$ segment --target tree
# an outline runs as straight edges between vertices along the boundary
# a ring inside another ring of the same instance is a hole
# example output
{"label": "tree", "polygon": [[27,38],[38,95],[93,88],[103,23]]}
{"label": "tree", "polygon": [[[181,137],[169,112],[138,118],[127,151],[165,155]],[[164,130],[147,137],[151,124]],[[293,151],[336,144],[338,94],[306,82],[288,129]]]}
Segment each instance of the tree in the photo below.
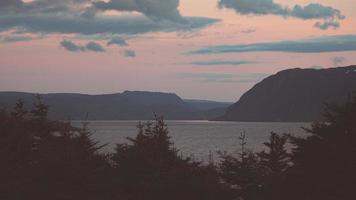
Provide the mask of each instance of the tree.
{"label": "tree", "polygon": [[340,106],[332,105],[327,105],[325,113],[325,119],[320,122],[315,122],[310,129],[306,129],[310,135],[305,138],[291,137],[291,141],[295,146],[292,153],[292,160],[294,165],[288,172],[284,190],[291,199],[336,199],[340,200],[353,199],[355,195],[354,191],[356,183],[356,119],[356,97],[344,105]]}
{"label": "tree", "polygon": [[110,166],[104,157],[98,151],[100,148],[95,141],[90,138],[90,133],[86,130],[72,127],[69,122],[57,121],[52,121],[47,118],[48,106],[43,104],[39,97],[38,101],[30,113],[25,109],[23,100],[19,100],[11,113],[2,112],[0,118],[0,159],[1,163],[0,168],[0,199],[10,200],[15,199],[92,199],[104,198],[111,194],[103,185],[107,183],[104,180],[109,178],[105,171],[110,171]]}
{"label": "tree", "polygon": [[257,154],[259,158],[260,166],[262,169],[262,184],[261,184],[263,192],[263,199],[278,199],[281,197],[281,193],[280,188],[282,187],[285,177],[285,172],[290,166],[290,156],[287,151],[286,146],[288,138],[288,135],[279,135],[272,132],[270,136],[269,141],[264,143],[267,149]]}
{"label": "tree", "polygon": [[48,112],[49,110],[49,106],[43,103],[42,98],[40,95],[37,95],[35,96],[37,101],[33,106],[34,107],[31,111],[31,113],[33,116],[33,118],[39,121],[47,121]]}
{"label": "tree", "polygon": [[13,112],[11,113],[12,117],[13,118],[21,120],[22,119],[28,114],[28,110],[25,108],[25,104],[23,100],[24,99],[19,99],[16,103],[15,107]]}
{"label": "tree", "polygon": [[259,153],[258,154],[258,155],[260,159],[260,164],[266,169],[268,174],[277,174],[285,171],[289,166],[289,160],[290,156],[287,152],[287,150],[285,146],[289,137],[286,134],[281,136],[277,134],[272,132],[270,136],[269,142],[265,142],[264,145],[268,148],[267,153],[265,150]]}
{"label": "tree", "polygon": [[230,194],[228,189],[221,184],[215,168],[208,166],[204,166],[200,163],[191,161],[189,158],[184,158],[178,155],[178,150],[174,148],[169,136],[168,135],[168,130],[166,125],[161,117],[156,117],[155,121],[139,125],[139,134],[134,138],[128,138],[131,144],[118,144],[113,159],[117,174],[118,186],[127,199],[142,200],[180,200],[185,199],[189,200],[230,199]]}
{"label": "tree", "polygon": [[238,158],[233,155],[225,153],[220,153],[221,160],[219,164],[219,169],[220,175],[224,181],[226,183],[235,190],[235,195],[244,199],[257,199],[260,194],[261,175],[258,157],[253,152],[246,150],[246,133],[242,132],[239,137],[240,152],[238,154]]}

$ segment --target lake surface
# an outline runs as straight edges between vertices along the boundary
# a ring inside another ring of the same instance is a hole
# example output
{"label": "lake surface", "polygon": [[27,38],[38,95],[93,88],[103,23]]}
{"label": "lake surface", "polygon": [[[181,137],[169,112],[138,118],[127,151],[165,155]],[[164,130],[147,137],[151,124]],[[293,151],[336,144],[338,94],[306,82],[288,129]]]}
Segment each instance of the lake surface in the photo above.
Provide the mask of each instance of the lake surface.
{"label": "lake surface", "polygon": [[[260,151],[264,149],[263,142],[267,141],[271,132],[282,133],[287,133],[298,136],[302,136],[306,134],[304,130],[300,127],[308,127],[311,125],[307,123],[273,123],[243,122],[223,122],[201,121],[166,121],[169,129],[169,133],[176,148],[180,149],[181,153],[186,156],[193,156],[195,159],[207,161],[210,153],[214,154],[214,159],[216,159],[216,152],[219,151],[235,152],[239,149],[238,138],[241,132],[245,131],[247,138],[247,147],[254,151]],[[97,140],[102,144],[109,144],[102,150],[108,152],[113,151],[116,143],[127,143],[126,137],[135,137],[138,132],[137,125],[140,121],[89,121],[89,128],[93,133],[93,138]],[[79,121],[74,121],[72,124],[79,127],[83,124]]]}

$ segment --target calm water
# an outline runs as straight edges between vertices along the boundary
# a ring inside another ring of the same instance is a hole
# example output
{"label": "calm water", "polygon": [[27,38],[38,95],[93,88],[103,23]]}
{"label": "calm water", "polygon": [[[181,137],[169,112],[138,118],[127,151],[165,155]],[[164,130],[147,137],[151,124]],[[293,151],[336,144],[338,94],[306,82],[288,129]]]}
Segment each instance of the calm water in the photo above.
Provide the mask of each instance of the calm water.
{"label": "calm water", "polygon": [[[263,149],[263,142],[267,141],[271,131],[278,133],[290,133],[290,134],[303,136],[306,133],[300,127],[308,127],[309,123],[264,123],[226,122],[196,121],[166,121],[170,132],[170,135],[175,146],[185,155],[194,155],[195,158],[201,160],[207,160],[210,152],[222,151],[235,152],[239,148],[238,143],[238,137],[242,131],[246,131],[247,139],[247,145],[251,150],[258,151]],[[93,133],[93,137],[102,143],[108,143],[104,150],[105,151],[112,151],[116,143],[122,143],[127,142],[126,137],[134,137],[137,133],[137,129],[136,127],[139,121],[90,121],[89,128]],[[75,126],[81,126],[82,122],[76,121],[72,123]]]}

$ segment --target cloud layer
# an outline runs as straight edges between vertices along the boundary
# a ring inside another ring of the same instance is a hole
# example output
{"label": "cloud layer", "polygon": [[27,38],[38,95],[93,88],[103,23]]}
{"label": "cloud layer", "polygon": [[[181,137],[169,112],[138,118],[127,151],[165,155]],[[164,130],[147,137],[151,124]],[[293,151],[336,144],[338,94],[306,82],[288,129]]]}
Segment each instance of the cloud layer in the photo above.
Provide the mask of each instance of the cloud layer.
{"label": "cloud layer", "polygon": [[335,8],[329,6],[325,6],[317,3],[312,3],[305,6],[296,5],[292,8],[287,7],[277,3],[272,0],[220,0],[218,4],[220,8],[234,9],[238,13],[242,15],[276,15],[286,17],[293,17],[306,20],[311,19],[316,19],[321,21],[316,22],[314,26],[321,29],[338,28],[340,25],[340,20],[346,19],[344,15],[342,15],[341,11]]}
{"label": "cloud layer", "polygon": [[225,60],[210,60],[206,61],[201,61],[191,62],[190,64],[196,65],[209,66],[214,66],[231,65],[242,65],[255,63],[256,62],[248,61],[241,61]]}
{"label": "cloud layer", "polygon": [[255,83],[260,81],[269,76],[269,74],[255,73],[240,74],[238,75],[234,74],[218,73],[181,73],[177,74],[178,79],[179,78],[188,79],[201,82],[212,83]]}
{"label": "cloud layer", "polygon": [[[0,3],[0,32],[14,29],[25,32],[44,33],[84,34],[86,35],[107,33],[112,34],[136,34],[157,31],[167,31],[188,30],[203,27],[219,21],[215,19],[197,17],[189,17],[183,18],[179,13],[177,9],[178,5],[178,0],[142,0],[138,1],[124,0],[112,0],[108,2],[92,0],[39,0],[24,3],[20,0],[2,0]],[[103,12],[107,10],[128,11],[137,11],[143,15],[132,14],[120,15],[107,15]]]}
{"label": "cloud layer", "polygon": [[141,13],[154,20],[167,20],[181,23],[185,21],[178,11],[179,0],[109,0],[108,2],[102,1],[96,2],[93,4],[96,9],[103,10],[131,11],[135,11]]}
{"label": "cloud layer", "polygon": [[33,40],[33,38],[29,36],[15,35],[8,35],[4,36],[0,36],[0,43],[9,43],[22,42],[29,41]]}
{"label": "cloud layer", "polygon": [[284,52],[307,53],[316,53],[329,52],[352,51],[356,51],[356,35],[340,35],[336,36],[328,36],[308,39],[291,41],[285,41],[265,43],[258,43],[243,45],[229,45],[213,46],[197,50],[189,53],[191,54],[205,54],[228,53],[256,52],[270,51],[268,52]]}
{"label": "cloud layer", "polygon": [[128,46],[128,44],[125,39],[124,39],[120,37],[115,37],[113,38],[109,41],[107,43],[108,46],[113,45],[124,46]]}
{"label": "cloud layer", "polygon": [[76,44],[73,42],[69,40],[63,40],[60,44],[62,47],[71,52],[84,52],[88,51],[93,52],[105,52],[106,50],[99,44],[95,42],[90,42],[85,45],[80,45]]}

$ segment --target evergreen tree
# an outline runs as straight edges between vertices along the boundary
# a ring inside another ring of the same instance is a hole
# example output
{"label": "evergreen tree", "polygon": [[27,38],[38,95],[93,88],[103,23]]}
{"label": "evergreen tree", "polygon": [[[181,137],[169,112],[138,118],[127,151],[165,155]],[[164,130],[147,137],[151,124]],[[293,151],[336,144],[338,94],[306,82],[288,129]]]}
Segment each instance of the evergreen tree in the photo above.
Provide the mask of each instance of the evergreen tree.
{"label": "evergreen tree", "polygon": [[268,148],[267,153],[265,150],[259,153],[258,154],[258,155],[260,159],[260,163],[267,171],[267,173],[277,174],[285,171],[289,166],[289,159],[290,155],[288,154],[285,146],[287,142],[288,136],[286,135],[281,136],[277,134],[272,132],[270,136],[269,142],[265,142],[264,145]]}
{"label": "evergreen tree", "polygon": [[1,163],[0,168],[0,199],[9,200],[16,199],[52,199],[56,200],[69,199],[95,199],[104,198],[114,192],[105,189],[105,179],[109,179],[105,172],[110,170],[110,166],[104,156],[100,155],[98,151],[100,148],[94,140],[90,139],[90,134],[85,130],[72,127],[69,122],[55,121],[47,119],[48,106],[43,104],[39,98],[33,109],[29,112],[25,109],[23,101],[19,100],[16,105],[13,112],[9,114],[3,112],[0,117],[0,159]]}
{"label": "evergreen tree", "polygon": [[24,118],[28,113],[28,111],[25,107],[25,105],[23,99],[19,99],[16,103],[14,110],[11,114],[12,116],[12,118],[18,119],[20,120]]}
{"label": "evergreen tree", "polygon": [[224,181],[232,188],[236,191],[235,195],[244,199],[258,199],[260,194],[261,180],[261,175],[258,157],[253,153],[246,149],[246,133],[242,132],[239,137],[239,144],[241,149],[237,158],[233,155],[225,153],[220,153],[221,159],[219,165],[219,169],[220,175]]}
{"label": "evergreen tree", "polygon": [[325,114],[325,120],[314,123],[310,129],[306,129],[310,135],[304,138],[291,137],[292,143],[296,146],[293,150],[292,159],[294,166],[288,172],[287,180],[284,191],[293,199],[305,200],[314,199],[330,199],[347,200],[355,198],[356,174],[356,110],[356,96],[353,100],[348,102],[344,106],[328,105]]}
{"label": "evergreen tree", "polygon": [[40,95],[37,95],[35,96],[37,101],[33,106],[34,107],[31,111],[31,113],[36,120],[41,121],[46,121],[47,119],[49,108],[49,106],[43,103],[42,98]]}
{"label": "evergreen tree", "polygon": [[142,200],[180,200],[185,199],[189,200],[230,199],[231,195],[229,190],[222,184],[220,183],[218,175],[214,167],[208,166],[202,166],[201,163],[193,162],[188,158],[183,158],[178,155],[178,150],[174,148],[169,136],[167,127],[162,118],[156,117],[156,122],[138,125],[139,133],[135,138],[128,138],[133,144],[119,144],[113,157],[117,173],[118,186],[127,199]]}
{"label": "evergreen tree", "polygon": [[287,152],[286,145],[288,139],[288,135],[279,135],[272,132],[270,136],[269,141],[263,144],[267,147],[267,151],[265,150],[257,154],[260,160],[260,166],[262,169],[261,176],[263,177],[261,186],[262,186],[263,195],[263,199],[267,200],[269,199],[273,200],[278,199],[282,196],[280,191],[284,181],[285,177],[285,172],[290,166],[290,156]]}

